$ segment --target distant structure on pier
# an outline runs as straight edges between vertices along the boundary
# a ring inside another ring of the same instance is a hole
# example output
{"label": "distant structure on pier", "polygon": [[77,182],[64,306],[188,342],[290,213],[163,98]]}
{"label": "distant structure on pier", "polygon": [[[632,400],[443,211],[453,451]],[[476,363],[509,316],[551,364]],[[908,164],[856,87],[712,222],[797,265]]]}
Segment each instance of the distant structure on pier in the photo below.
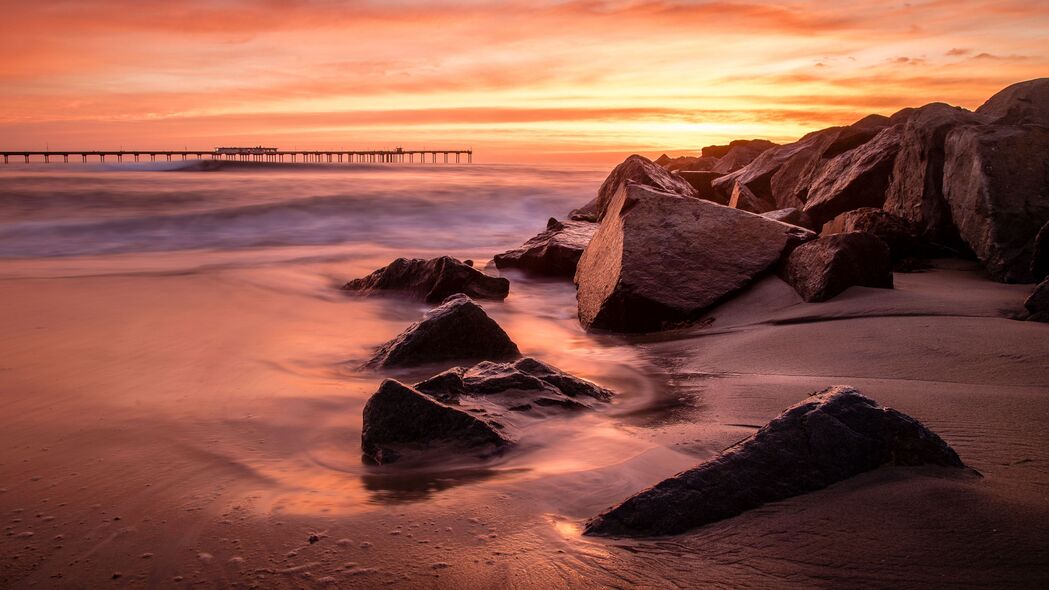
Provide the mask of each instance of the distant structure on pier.
{"label": "distant structure on pier", "polygon": [[197,159],[275,162],[376,163],[425,163],[429,162],[436,164],[441,156],[444,163],[462,163],[462,156],[466,157],[466,163],[472,163],[472,149],[458,150],[407,150],[399,146],[392,150],[343,151],[339,150],[281,150],[275,147],[256,146],[252,147],[218,147],[211,151],[184,150],[180,151],[162,150],[56,150],[34,151],[0,151],[4,164],[8,164],[11,158],[23,158],[24,163],[30,163],[34,157],[46,163],[53,162],[52,158],[62,158],[62,162],[68,163],[70,156],[81,158],[82,162],[88,162],[89,157],[104,163],[107,157],[115,158],[117,162],[123,162],[125,157],[132,157],[134,162],[139,162],[141,157],[149,157],[149,161],[157,162],[158,156],[167,161]]}
{"label": "distant structure on pier", "polygon": [[214,153],[226,155],[230,154],[245,155],[274,154],[278,154],[278,148],[272,147],[267,147],[258,146],[254,147],[217,147]]}

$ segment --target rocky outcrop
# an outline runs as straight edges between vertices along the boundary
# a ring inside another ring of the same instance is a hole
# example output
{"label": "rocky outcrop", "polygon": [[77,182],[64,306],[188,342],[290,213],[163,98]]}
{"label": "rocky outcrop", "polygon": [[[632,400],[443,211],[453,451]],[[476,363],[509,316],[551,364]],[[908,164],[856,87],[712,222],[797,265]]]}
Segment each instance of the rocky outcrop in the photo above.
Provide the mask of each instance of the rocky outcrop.
{"label": "rocky outcrop", "polygon": [[606,536],[649,536],[677,534],[710,523],[735,516],[762,505],[824,488],[832,484],[886,465],[935,465],[953,468],[964,468],[959,456],[938,436],[916,420],[895,410],[880,406],[851,387],[838,386],[824,390],[789,408],[749,438],[729,448],[713,459],[661,482],[599,515],[586,524],[583,534]]}
{"label": "rocky outcrop", "polygon": [[1049,126],[1049,78],[1040,78],[1011,85],[996,94],[975,111],[986,117],[994,124],[1009,125],[1026,125],[1031,124]]}
{"label": "rocky outcrop", "polygon": [[519,268],[535,274],[553,276],[573,277],[581,254],[597,229],[597,224],[591,222],[569,221],[560,222],[550,217],[546,230],[525,242],[521,247],[496,255],[493,260],[498,268]]}
{"label": "rocky outcrop", "polygon": [[1049,322],[1049,278],[1040,283],[1026,300],[1024,305],[1029,314],[1028,319],[1032,321]]}
{"label": "rocky outcrop", "polygon": [[388,265],[375,271],[366,277],[355,279],[345,284],[341,289],[363,295],[392,291],[400,292],[421,298],[430,303],[440,302],[451,295],[461,293],[477,299],[504,299],[509,293],[509,281],[505,278],[489,276],[453,257],[443,256],[431,260],[399,258]]}
{"label": "rocky outcrop", "polygon": [[821,234],[825,235],[837,233],[856,232],[865,232],[875,235],[888,245],[894,261],[924,255],[925,251],[920,242],[917,229],[912,223],[883,210],[868,207],[854,210],[841,214],[823,226]]}
{"label": "rocky outcrop", "polygon": [[602,221],[612,199],[619,189],[629,183],[634,183],[692,198],[699,198],[695,190],[689,183],[674,175],[642,156],[632,155],[614,169],[601,186],[595,199],[581,208],[571,212],[570,219],[578,221]]}
{"label": "rocky outcrop", "polygon": [[488,419],[438,401],[432,397],[394,380],[386,379],[366,403],[363,413],[362,452],[366,460],[378,464],[389,464],[399,460],[406,455],[427,455],[436,451],[485,457],[501,451],[514,442],[500,433],[501,425]]}
{"label": "rocky outcrop", "polygon": [[697,319],[704,311],[741,289],[774,265],[794,246],[815,236],[804,229],[703,200],[688,198],[631,183],[622,188],[611,202],[606,217],[581,257],[575,277],[580,321],[585,328],[633,332],[654,331]]}
{"label": "rocky outcrop", "polygon": [[681,171],[676,173],[696,190],[697,198],[713,201],[722,204],[727,204],[728,200],[721,197],[712,187],[712,182],[723,175],[719,173],[707,171]]}
{"label": "rocky outcrop", "polygon": [[954,128],[945,139],[944,197],[960,236],[982,262],[993,278],[1006,282],[1030,283],[1041,279],[1031,270],[1035,259],[1036,239],[1040,229],[1049,221],[1049,127],[1029,125],[980,125]]}
{"label": "rocky outcrop", "polygon": [[862,286],[880,288],[893,288],[892,263],[889,247],[879,237],[863,232],[846,233],[826,235],[798,247],[789,255],[782,272],[782,276],[806,302],[821,302],[833,298],[851,286]]}
{"label": "rocky outcrop", "polygon": [[718,159],[713,157],[697,157],[684,156],[673,159],[663,166],[670,172],[698,171],[709,171],[718,163]]}
{"label": "rocky outcrop", "polygon": [[727,174],[736,171],[751,163],[763,152],[778,145],[766,140],[737,140],[732,142],[727,146],[710,146],[703,149],[702,153],[705,157],[714,148],[728,147],[724,152],[717,148],[717,153],[721,153],[716,164],[711,169],[714,173]]}
{"label": "rocky outcrop", "polygon": [[520,357],[519,349],[502,328],[478,305],[465,295],[458,294],[448,298],[444,303],[426,313],[420,321],[412,324],[403,332],[395,338],[381,346],[365,366],[371,368],[409,367],[445,361],[476,360],[502,360]]}

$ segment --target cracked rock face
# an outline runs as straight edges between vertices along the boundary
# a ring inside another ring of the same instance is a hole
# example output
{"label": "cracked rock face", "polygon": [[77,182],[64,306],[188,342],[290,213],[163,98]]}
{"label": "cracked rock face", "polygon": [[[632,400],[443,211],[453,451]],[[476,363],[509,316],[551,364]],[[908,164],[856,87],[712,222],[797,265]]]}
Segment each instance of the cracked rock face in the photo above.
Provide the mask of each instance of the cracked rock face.
{"label": "cracked rock face", "polygon": [[364,295],[369,295],[389,291],[405,293],[430,303],[439,302],[454,294],[461,293],[477,299],[505,299],[509,291],[509,281],[505,278],[489,276],[467,264],[452,257],[444,256],[428,260],[400,258],[364,277],[352,280],[345,284],[341,289]]}
{"label": "cracked rock face", "polygon": [[677,534],[699,526],[735,516],[767,503],[814,491],[884,465],[936,465],[955,468],[965,467],[958,455],[938,436],[916,420],[895,410],[883,407],[849,386],[835,386],[819,392],[789,408],[750,437],[703,464],[665,480],[637,494],[589,521],[584,534],[604,536],[649,536]]}

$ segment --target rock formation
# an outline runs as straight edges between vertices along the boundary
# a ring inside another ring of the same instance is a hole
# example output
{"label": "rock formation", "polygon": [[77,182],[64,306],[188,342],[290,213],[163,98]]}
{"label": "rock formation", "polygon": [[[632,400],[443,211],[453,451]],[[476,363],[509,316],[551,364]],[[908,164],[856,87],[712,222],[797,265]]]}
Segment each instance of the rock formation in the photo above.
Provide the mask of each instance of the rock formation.
{"label": "rock formation", "polygon": [[614,169],[601,186],[595,199],[586,205],[571,212],[570,219],[578,221],[602,221],[612,199],[619,189],[629,183],[634,183],[677,194],[685,197],[698,198],[696,191],[690,184],[677,176],[673,175],[644,157],[637,155],[632,155]]}
{"label": "rock formation", "polygon": [[888,245],[894,261],[902,260],[906,258],[925,255],[925,251],[918,237],[917,228],[910,222],[884,210],[866,207],[857,209],[841,214],[823,226],[821,235],[859,231],[875,235]]}
{"label": "rock formation", "polygon": [[421,298],[430,303],[439,302],[456,293],[461,293],[477,299],[504,299],[509,293],[509,282],[506,278],[488,276],[476,269],[452,257],[444,256],[430,260],[399,258],[388,265],[375,271],[366,277],[355,279],[345,284],[341,289],[365,295],[388,291],[397,291]]}
{"label": "rock formation", "polygon": [[570,221],[560,222],[550,217],[546,230],[525,242],[521,247],[496,255],[493,260],[498,268],[518,268],[541,275],[573,277],[579,259],[583,251],[597,229],[597,224],[592,222]]}
{"label": "rock formation", "polygon": [[1049,322],[1049,277],[1040,283],[1026,300],[1024,305],[1029,313],[1028,320],[1043,322]]}
{"label": "rock formation", "polygon": [[782,276],[806,302],[820,302],[833,298],[851,286],[862,286],[878,288],[893,288],[892,263],[890,249],[880,238],[865,232],[850,232],[822,236],[795,249],[787,259],[783,269]]}

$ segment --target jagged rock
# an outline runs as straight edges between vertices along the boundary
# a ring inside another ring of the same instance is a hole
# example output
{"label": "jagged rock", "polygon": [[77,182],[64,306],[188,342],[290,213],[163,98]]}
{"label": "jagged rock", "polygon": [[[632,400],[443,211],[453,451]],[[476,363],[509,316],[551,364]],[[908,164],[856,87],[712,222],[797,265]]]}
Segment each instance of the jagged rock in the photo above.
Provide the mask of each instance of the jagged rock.
{"label": "jagged rock", "polygon": [[1040,283],[1026,300],[1024,305],[1030,315],[1027,319],[1032,321],[1049,322],[1049,279],[1045,279]]}
{"label": "jagged rock", "polygon": [[670,173],[642,156],[632,155],[614,169],[601,186],[595,199],[581,208],[571,212],[570,219],[578,221],[601,221],[613,197],[619,189],[629,183],[634,183],[681,195],[685,197],[698,198],[696,191],[690,184],[679,177]]}
{"label": "jagged rock", "polygon": [[588,522],[583,534],[603,536],[649,536],[677,534],[710,523],[735,516],[764,504],[811,492],[885,465],[935,465],[953,468],[965,468],[958,455],[938,436],[912,417],[879,405],[849,386],[837,386],[824,390],[789,408],[749,438],[724,451],[712,460],[667,479],[613,507]]}
{"label": "jagged rock", "polygon": [[944,164],[944,145],[948,133],[957,126],[983,122],[987,118],[961,108],[939,103],[933,103],[919,108],[907,110],[907,121],[902,130],[899,152],[894,163],[891,182],[886,192],[884,209],[915,224],[924,239],[947,247],[960,248],[961,244],[952,220],[949,208],[943,196]]}
{"label": "jagged rock", "polygon": [[728,199],[722,199],[720,195],[713,190],[711,183],[722,175],[721,173],[705,171],[701,171],[684,170],[676,173],[696,190],[698,198],[713,201],[722,204],[728,204]]}
{"label": "jagged rock", "polygon": [[485,456],[497,453],[514,442],[500,433],[501,426],[496,422],[443,403],[395,380],[386,379],[366,404],[363,412],[362,451],[366,459],[378,464],[388,464],[399,460],[406,454],[422,454],[439,450]]}
{"label": "jagged rock", "polygon": [[872,234],[878,237],[889,246],[893,260],[897,261],[924,254],[917,230],[912,223],[883,210],[868,207],[849,211],[838,216],[823,226],[821,235],[861,231]]}
{"label": "jagged rock", "polygon": [[875,137],[859,146],[838,155],[823,163],[809,185],[803,209],[814,224],[822,225],[841,213],[862,207],[880,207],[884,204],[892,170],[900,146],[901,126],[891,126],[880,130]]}
{"label": "jagged rock", "polygon": [[[729,143],[723,154],[718,157],[718,161],[711,170],[724,175],[738,170],[751,163],[763,152],[778,145],[766,140],[736,140]],[[711,147],[719,148],[724,146],[710,146],[701,152],[706,155]]]}
{"label": "jagged rock", "polygon": [[808,218],[801,210],[794,208],[786,208],[767,212],[760,214],[764,217],[777,221],[809,229],[813,228],[812,222]]}
{"label": "jagged rock", "polygon": [[606,402],[611,400],[614,395],[611,391],[588,381],[563,372],[552,366],[530,357],[526,357],[510,363],[483,362],[469,368],[455,367],[416,385],[417,389],[447,403],[460,403],[464,397],[494,400],[506,407],[518,407],[523,404],[577,408],[589,407],[587,400]]}
{"label": "jagged rock", "polygon": [[985,125],[958,127],[949,133],[945,143],[944,196],[960,236],[982,262],[993,278],[1005,282],[1031,283],[1041,278],[1032,272],[1037,233],[1049,220],[1049,127],[1035,126]]}
{"label": "jagged rock", "polygon": [[1034,253],[1031,266],[1031,272],[1037,281],[1049,276],[1049,222],[1047,222],[1040,230],[1036,236],[1034,247]]}
{"label": "jagged rock", "polygon": [[995,124],[1012,125],[1021,125],[1032,124],[1049,126],[1049,78],[1040,78],[1011,85],[1000,91],[977,109],[976,113],[986,116]]}
{"label": "jagged rock", "polygon": [[718,159],[713,157],[695,157],[683,156],[672,160],[664,166],[667,170],[672,172],[697,171],[709,171],[718,163]]}
{"label": "jagged rock", "polygon": [[762,200],[743,184],[737,183],[733,189],[728,205],[730,207],[741,210],[759,214],[768,212],[774,209],[775,205],[770,202]]}
{"label": "jagged rock", "polygon": [[560,222],[550,217],[546,230],[525,242],[521,247],[496,255],[493,260],[498,268],[520,268],[536,274],[558,276],[573,277],[581,254],[597,229],[597,224],[591,222],[569,221]]}
{"label": "jagged rock", "polygon": [[656,331],[679,323],[695,320],[707,309],[744,287],[779,261],[784,254],[799,243],[815,237],[811,231],[699,199],[691,199],[632,183],[622,188],[611,202],[607,215],[581,257],[575,277],[580,322],[587,328],[634,332]]}
{"label": "jagged rock", "polygon": [[500,326],[486,314],[482,308],[465,295],[459,294],[450,297],[439,306],[427,312],[421,320],[411,325],[397,337],[382,345],[364,366],[374,368],[407,367],[452,360],[502,360],[520,357],[520,350]]}
{"label": "jagged rock", "polygon": [[783,270],[783,277],[806,302],[820,302],[833,298],[849,287],[857,286],[893,288],[892,263],[890,249],[880,238],[865,232],[850,232],[826,235],[798,247],[789,255]]}
{"label": "jagged rock", "polygon": [[673,160],[665,153],[652,162],[661,166],[665,166]]}
{"label": "jagged rock", "polygon": [[366,277],[355,279],[345,284],[341,289],[367,295],[385,291],[398,291],[422,298],[431,303],[442,301],[450,295],[461,293],[480,299],[504,299],[509,293],[509,282],[506,278],[488,276],[476,269],[452,257],[442,256],[431,260],[399,258],[388,265],[375,271]]}

